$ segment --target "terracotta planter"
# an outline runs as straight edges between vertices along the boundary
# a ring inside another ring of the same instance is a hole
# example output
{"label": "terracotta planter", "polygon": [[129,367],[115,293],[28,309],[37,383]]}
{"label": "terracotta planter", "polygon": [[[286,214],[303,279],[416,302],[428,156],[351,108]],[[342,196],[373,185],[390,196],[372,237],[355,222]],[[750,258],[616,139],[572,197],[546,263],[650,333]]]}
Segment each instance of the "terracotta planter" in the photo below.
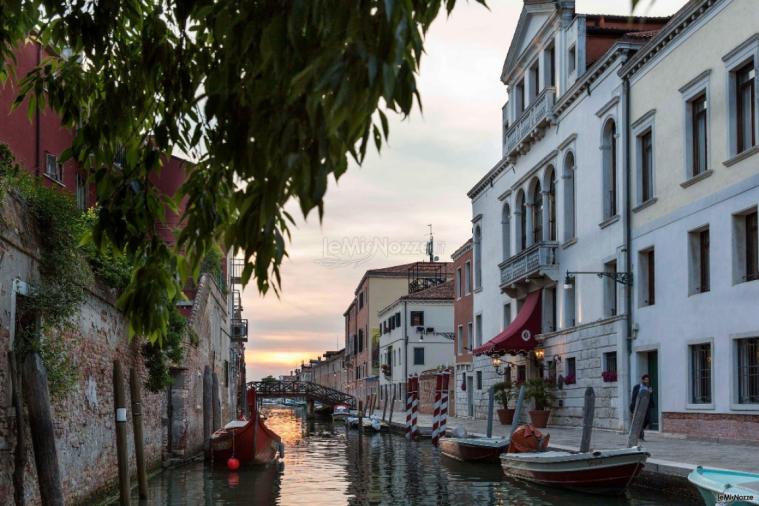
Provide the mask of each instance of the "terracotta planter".
{"label": "terracotta planter", "polygon": [[532,425],[537,428],[546,428],[547,426],[548,419],[550,415],[550,410],[530,410],[529,413]]}
{"label": "terracotta planter", "polygon": [[510,425],[513,421],[515,410],[513,409],[497,409],[497,412],[499,420],[502,425]]}

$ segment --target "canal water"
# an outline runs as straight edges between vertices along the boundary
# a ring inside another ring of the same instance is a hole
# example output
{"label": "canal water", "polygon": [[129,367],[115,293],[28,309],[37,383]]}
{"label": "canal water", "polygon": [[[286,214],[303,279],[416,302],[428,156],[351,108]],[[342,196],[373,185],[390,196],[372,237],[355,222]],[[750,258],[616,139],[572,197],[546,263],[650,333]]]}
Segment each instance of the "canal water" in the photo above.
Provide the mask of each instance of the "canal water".
{"label": "canal water", "polygon": [[[623,497],[598,497],[535,486],[506,479],[498,465],[477,465],[460,463],[441,456],[428,440],[410,444],[401,436],[389,434],[358,435],[356,431],[347,432],[342,424],[324,420],[306,420],[303,409],[265,407],[268,425],[281,436],[285,445],[284,464],[262,468],[248,467],[231,473],[222,466],[199,462],[165,471],[150,480],[148,504],[179,506],[192,505],[281,505],[289,506],[344,505],[525,505],[604,506],[673,504],[671,499],[643,494],[636,490]],[[139,501],[135,492],[132,504],[146,504]]]}

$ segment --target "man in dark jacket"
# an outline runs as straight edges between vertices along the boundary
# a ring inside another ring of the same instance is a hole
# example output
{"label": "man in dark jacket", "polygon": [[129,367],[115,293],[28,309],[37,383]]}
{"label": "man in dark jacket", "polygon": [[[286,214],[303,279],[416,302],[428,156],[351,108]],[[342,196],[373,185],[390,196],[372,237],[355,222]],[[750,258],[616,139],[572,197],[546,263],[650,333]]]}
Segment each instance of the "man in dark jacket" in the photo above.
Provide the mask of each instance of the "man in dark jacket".
{"label": "man in dark jacket", "polygon": [[648,408],[646,412],[644,422],[641,428],[639,440],[645,441],[644,435],[644,431],[648,426],[650,422],[650,415],[651,411],[656,406],[653,397],[653,389],[650,385],[650,378],[648,374],[644,374],[641,378],[641,383],[634,386],[632,391],[631,402],[629,407],[630,413],[634,413],[638,394],[642,391],[648,390],[650,394]]}

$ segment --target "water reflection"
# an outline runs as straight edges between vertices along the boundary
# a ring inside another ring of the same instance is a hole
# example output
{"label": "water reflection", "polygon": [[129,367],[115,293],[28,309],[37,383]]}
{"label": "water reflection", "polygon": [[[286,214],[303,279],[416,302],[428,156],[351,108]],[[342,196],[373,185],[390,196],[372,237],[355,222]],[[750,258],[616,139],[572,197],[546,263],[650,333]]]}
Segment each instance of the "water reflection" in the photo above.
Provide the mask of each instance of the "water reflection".
{"label": "water reflection", "polygon": [[[376,434],[359,436],[355,430],[347,433],[341,424],[332,424],[330,420],[306,420],[302,409],[272,407],[266,410],[268,417],[267,424],[281,436],[285,446],[284,471],[273,465],[265,468],[245,467],[232,474],[221,466],[212,467],[201,462],[166,471],[150,481],[150,504],[171,505],[296,505],[303,506],[351,504],[406,505],[484,504],[501,505],[550,505],[559,504],[573,506],[667,504],[666,498],[646,497],[636,495],[625,497],[597,497],[555,490],[507,480],[498,465],[478,465],[462,463],[440,456],[428,441],[411,444],[398,435]],[[133,503],[139,504],[135,495]]]}

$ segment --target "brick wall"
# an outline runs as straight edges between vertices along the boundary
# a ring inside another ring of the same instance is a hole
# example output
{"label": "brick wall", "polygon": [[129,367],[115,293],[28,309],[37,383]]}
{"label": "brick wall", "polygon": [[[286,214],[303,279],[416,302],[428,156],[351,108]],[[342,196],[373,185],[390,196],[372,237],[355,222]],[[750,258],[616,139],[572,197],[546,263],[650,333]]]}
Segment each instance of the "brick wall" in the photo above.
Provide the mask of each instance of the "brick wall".
{"label": "brick wall", "polygon": [[662,412],[662,430],[666,432],[684,434],[692,437],[727,441],[750,442],[759,444],[759,415],[739,414],[711,413]]}

